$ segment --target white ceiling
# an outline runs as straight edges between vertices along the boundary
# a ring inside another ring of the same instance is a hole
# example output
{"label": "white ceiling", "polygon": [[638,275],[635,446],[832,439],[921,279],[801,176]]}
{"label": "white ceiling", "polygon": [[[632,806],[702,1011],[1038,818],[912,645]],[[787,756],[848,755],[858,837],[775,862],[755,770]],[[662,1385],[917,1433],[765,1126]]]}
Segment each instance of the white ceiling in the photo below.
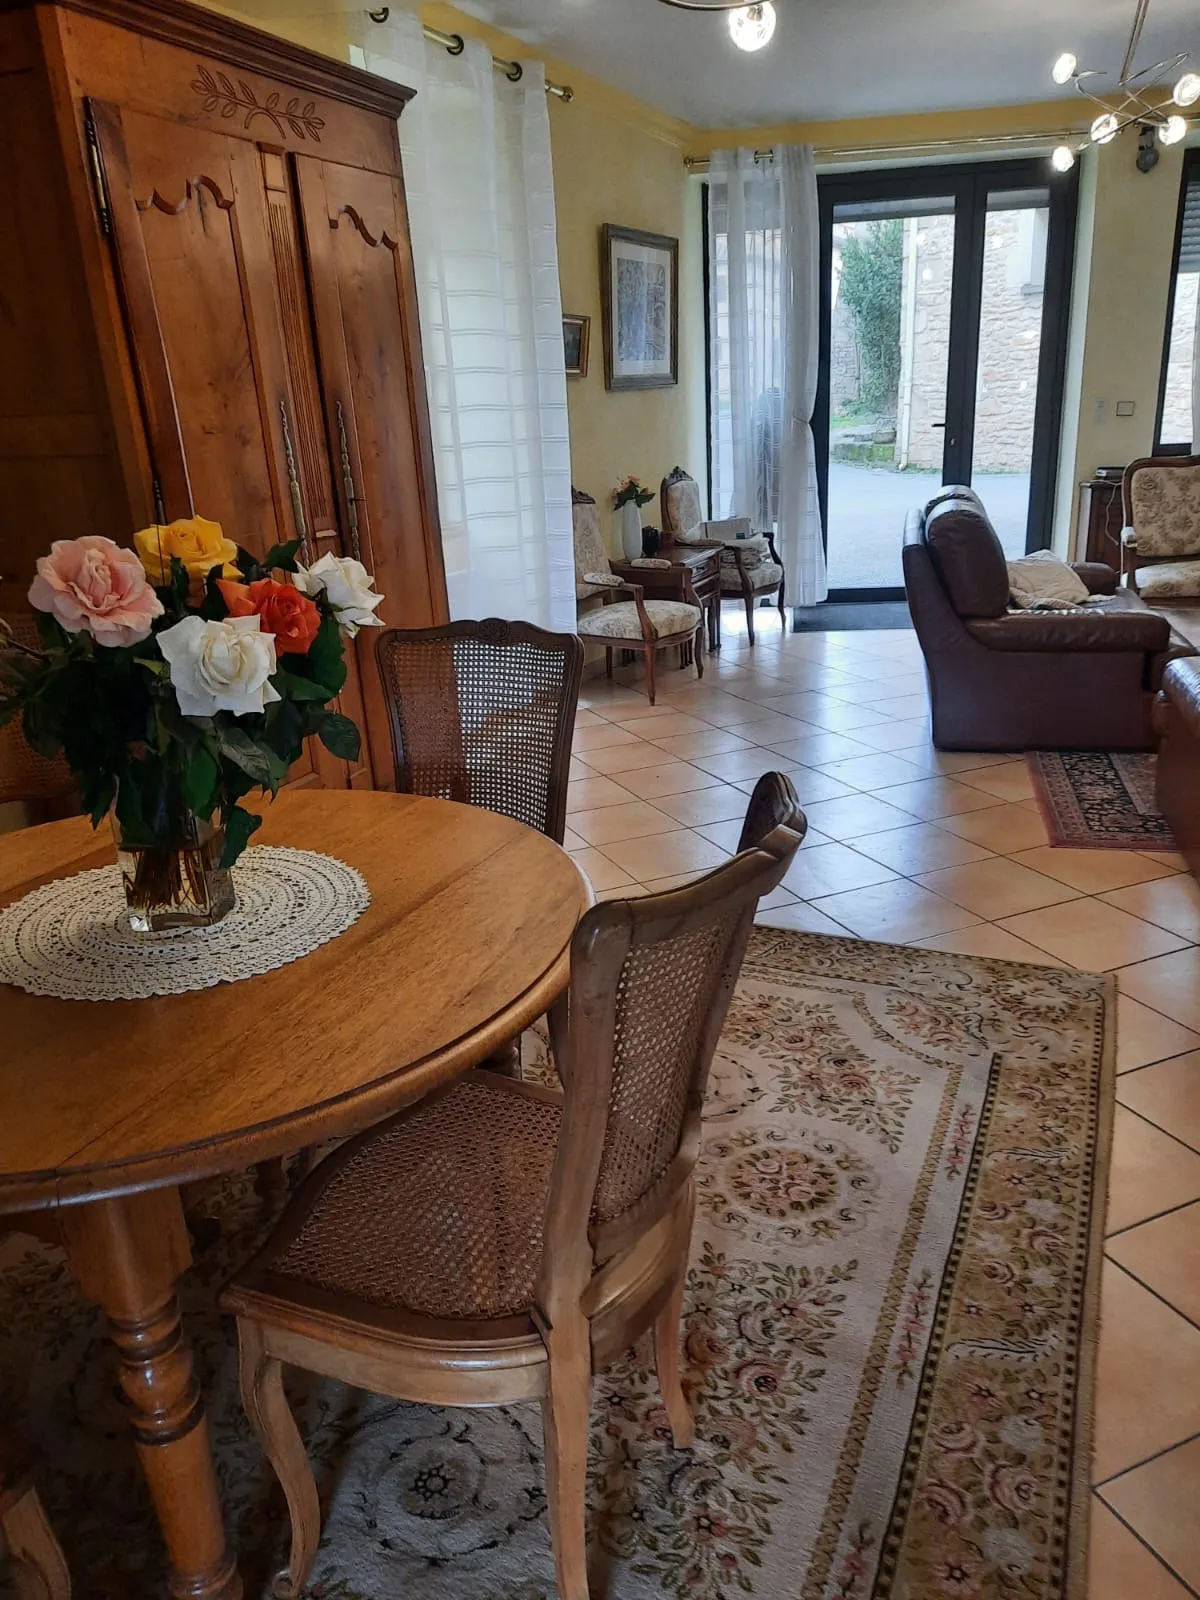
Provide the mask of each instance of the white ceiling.
{"label": "white ceiling", "polygon": [[[729,127],[1026,103],[1063,95],[1049,79],[1049,65],[1063,48],[1075,51],[1081,63],[1117,73],[1128,38],[1135,0],[776,0],[779,19],[774,42],[760,53],[746,56],[731,44],[725,19],[687,14],[654,0],[457,0],[462,9],[700,127]],[[1200,64],[1200,3],[1196,0],[1153,0],[1138,57],[1139,67],[1187,48]]]}

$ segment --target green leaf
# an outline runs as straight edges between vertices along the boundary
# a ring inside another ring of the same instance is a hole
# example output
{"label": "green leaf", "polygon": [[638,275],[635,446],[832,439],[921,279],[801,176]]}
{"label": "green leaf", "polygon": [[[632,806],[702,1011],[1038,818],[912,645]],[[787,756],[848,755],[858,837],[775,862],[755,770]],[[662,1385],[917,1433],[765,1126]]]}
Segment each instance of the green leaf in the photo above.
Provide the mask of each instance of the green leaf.
{"label": "green leaf", "polygon": [[319,730],[320,739],[330,753],[339,758],[352,761],[359,757],[361,746],[359,729],[351,719],[340,714],[331,712],[326,717]]}
{"label": "green leaf", "polygon": [[253,834],[261,825],[262,817],[239,806],[235,806],[224,813],[223,822],[225,834],[220,866],[226,869],[234,865]]}
{"label": "green leaf", "polygon": [[277,544],[268,551],[261,564],[267,570],[274,568],[294,572],[296,568],[296,556],[300,548],[300,540],[295,540],[285,543]]}
{"label": "green leaf", "polygon": [[111,774],[100,774],[84,792],[83,796],[87,812],[94,828],[98,827],[112,806],[116,796],[117,785]]}
{"label": "green leaf", "polygon": [[181,789],[185,804],[197,815],[206,820],[210,817],[217,800],[219,779],[219,764],[205,744],[199,744],[192,750],[182,777]]}
{"label": "green leaf", "polygon": [[306,656],[300,659],[304,664],[303,675],[324,686],[327,692],[326,698],[334,698],[347,681],[342,638],[336,617],[331,612],[323,615],[319,630]]}
{"label": "green leaf", "polygon": [[[273,675],[270,681],[280,694],[289,699],[296,701],[325,701],[333,698],[336,691],[330,691],[326,686],[300,674],[281,669]],[[292,657],[288,659],[304,659]]]}
{"label": "green leaf", "polygon": [[246,731],[236,726],[224,726],[218,723],[213,729],[222,756],[239,768],[257,783],[265,787],[272,783],[272,755],[268,750],[253,739]]}

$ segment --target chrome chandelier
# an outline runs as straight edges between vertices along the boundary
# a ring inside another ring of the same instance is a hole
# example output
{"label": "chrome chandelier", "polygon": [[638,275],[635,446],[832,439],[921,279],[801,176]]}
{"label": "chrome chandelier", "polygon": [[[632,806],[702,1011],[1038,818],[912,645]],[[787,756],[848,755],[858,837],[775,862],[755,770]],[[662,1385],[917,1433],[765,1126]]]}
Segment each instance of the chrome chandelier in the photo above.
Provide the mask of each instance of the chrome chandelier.
{"label": "chrome chandelier", "polygon": [[775,7],[770,0],[763,0],[759,3],[746,4],[744,0],[660,0],[673,8],[695,13],[726,14],[732,42],[740,49],[747,52],[757,51],[769,44],[774,34],[777,20]]}
{"label": "chrome chandelier", "polygon": [[[1052,65],[1051,78],[1058,85],[1074,84],[1076,90],[1100,109],[1085,139],[1077,145],[1060,144],[1050,157],[1056,170],[1066,173],[1089,145],[1107,145],[1128,127],[1136,124],[1143,133],[1137,165],[1147,172],[1157,163],[1155,140],[1165,146],[1176,145],[1188,135],[1188,118],[1181,113],[1200,102],[1200,73],[1179,70],[1188,62],[1187,50],[1134,72],[1134,61],[1151,0],[1137,0],[1130,38],[1115,87],[1116,95],[1105,98],[1093,91],[1094,81],[1108,77],[1107,72],[1080,68],[1076,54],[1065,50]],[[1154,91],[1162,88],[1179,73],[1165,107],[1161,94],[1150,98]]]}

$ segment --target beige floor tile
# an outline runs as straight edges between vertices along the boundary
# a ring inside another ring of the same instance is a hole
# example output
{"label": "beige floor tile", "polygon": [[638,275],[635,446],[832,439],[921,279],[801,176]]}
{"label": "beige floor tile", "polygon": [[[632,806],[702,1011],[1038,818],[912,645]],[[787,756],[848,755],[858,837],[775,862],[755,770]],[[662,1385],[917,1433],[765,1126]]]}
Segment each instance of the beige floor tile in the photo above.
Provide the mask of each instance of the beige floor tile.
{"label": "beige floor tile", "polygon": [[677,735],[651,741],[666,755],[676,759],[690,760],[703,755],[720,753],[724,751],[751,748],[753,743],[732,730],[712,728],[699,733]]}
{"label": "beige floor tile", "polygon": [[854,733],[855,738],[874,749],[882,751],[893,751],[904,754],[907,747],[921,747],[929,742],[929,726],[925,718],[909,718],[856,729]]}
{"label": "beige floor tile", "polygon": [[1180,946],[1176,936],[1089,897],[1002,919],[1003,927],[1083,970],[1100,972],[1144,961]]}
{"label": "beige floor tile", "polygon": [[1121,992],[1127,994],[1167,1016],[1200,1032],[1200,948],[1192,947],[1139,963],[1117,976]]}
{"label": "beige floor tile", "polygon": [[933,750],[933,758],[939,770],[946,775],[954,775],[991,766],[1007,764],[1014,758],[1011,752],[942,751]]}
{"label": "beige floor tile", "polygon": [[805,704],[794,713],[800,720],[829,732],[853,735],[856,729],[881,725],[889,719],[870,705],[855,705],[819,694],[801,696]]}
{"label": "beige floor tile", "polygon": [[992,921],[1078,898],[1078,891],[1006,857],[993,856],[986,860],[952,866],[920,875],[918,881],[927,888],[973,911],[982,918]]}
{"label": "beige floor tile", "polygon": [[1106,1228],[1111,1244],[1115,1235],[1181,1205],[1200,1199],[1200,1156],[1129,1109],[1116,1106]]}
{"label": "beige floor tile", "polygon": [[[1171,876],[1167,869],[1134,851],[1077,849],[1040,846],[1014,855],[1015,860],[1088,894],[1098,894]],[[1143,915],[1135,906],[1105,894],[1107,900],[1136,915]]]}
{"label": "beige floor tile", "polygon": [[1126,1528],[1098,1496],[1093,1496],[1090,1524],[1087,1600],[1190,1600],[1189,1593],[1143,1543]]}
{"label": "beige floor tile", "polygon": [[785,759],[779,752],[765,747],[754,746],[698,758],[694,764],[724,783],[755,781],[762,773],[775,770],[788,771],[791,767],[801,765],[799,761]]}
{"label": "beige floor tile", "polygon": [[[1109,1241],[1109,1253],[1134,1276],[1200,1328],[1200,1204],[1192,1203],[1159,1217]],[[1193,1375],[1193,1392],[1200,1401],[1200,1371]]]}
{"label": "beige floor tile", "polygon": [[815,907],[863,938],[887,942],[909,942],[971,925],[979,920],[970,912],[906,879],[902,878],[815,899]]}
{"label": "beige floor tile", "polygon": [[609,707],[599,703],[593,707],[610,722],[629,726],[632,731],[640,722],[642,726],[638,731],[641,736],[650,737],[650,727],[661,723],[666,719],[676,719],[680,714],[680,709],[672,704],[659,704],[652,706],[643,694],[633,695],[626,692]]}
{"label": "beige floor tile", "polygon": [[1146,1006],[1125,993],[1118,996],[1118,1043],[1117,1060],[1118,1072],[1122,1073],[1200,1048],[1200,1034]]}
{"label": "beige floor tile", "polygon": [[1200,1428],[1200,1332],[1110,1261],[1103,1267],[1100,1336],[1097,1362],[1096,1433],[1092,1480],[1098,1484],[1189,1437]]}
{"label": "beige floor tile", "polygon": [[833,762],[820,764],[822,771],[860,791],[871,792],[890,785],[903,784],[921,780],[919,769],[901,758],[883,751]]}
{"label": "beige floor tile", "polygon": [[590,709],[582,708],[577,711],[574,728],[578,729],[591,726],[603,726],[606,719]]}
{"label": "beige floor tile", "polygon": [[800,804],[806,808],[817,802],[851,796],[859,793],[855,789],[815,768],[787,766],[783,768],[796,790]]}
{"label": "beige floor tile", "polygon": [[904,825],[910,820],[908,814],[873,795],[851,793],[842,797],[805,804],[805,813],[812,825],[830,837],[844,841],[893,829]]}
{"label": "beige floor tile", "polygon": [[793,931],[842,937],[857,937],[806,902],[796,900],[791,904],[760,911],[755,920],[759,925]]}
{"label": "beige floor tile", "polygon": [[772,741],[771,748],[783,759],[802,765],[813,767],[822,766],[827,763],[873,753],[859,741],[843,734],[826,732],[813,728],[793,739],[779,742]]}
{"label": "beige floor tile", "polygon": [[572,851],[572,858],[581,871],[585,873],[594,890],[598,893],[603,890],[616,888],[631,884],[634,880],[597,849],[586,847]]}
{"label": "beige floor tile", "polygon": [[1040,965],[1060,967],[1065,965],[1052,956],[992,924],[983,922],[967,928],[915,941],[921,947],[957,954],[977,956]]}
{"label": "beige floor tile", "polygon": [[[1190,875],[1175,874],[1152,881],[1131,881],[1132,886],[1120,888],[1103,896],[1107,902],[1195,942],[1200,942],[1200,887]],[[1158,867],[1160,873],[1168,870],[1147,858],[1147,864]]]}
{"label": "beige floor tile", "polygon": [[632,838],[606,845],[605,853],[641,883],[666,876],[707,872],[727,860],[727,853],[690,830],[680,830],[651,837]]}
{"label": "beige floor tile", "polygon": [[768,744],[787,740],[800,736],[809,726],[797,720],[774,712],[765,712],[759,707],[748,707],[744,708],[753,714],[749,720],[721,724],[743,740],[753,744]]}
{"label": "beige floor tile", "polygon": [[608,777],[600,775],[594,775],[568,783],[567,802],[568,815],[578,811],[598,808],[614,804],[628,803],[636,797],[631,791]]}
{"label": "beige floor tile", "polygon": [[617,840],[627,840],[674,831],[679,826],[675,821],[647,802],[639,800],[620,805],[574,813],[571,820],[572,829],[590,845],[605,846]]}
{"label": "beige floor tile", "polygon": [[631,881],[628,885],[611,887],[604,890],[598,890],[595,897],[598,903],[616,900],[628,900],[644,897],[651,892],[645,885]]}
{"label": "beige floor tile", "polygon": [[793,893],[781,885],[759,899],[759,910],[763,912],[785,908],[792,905],[801,903]]}
{"label": "beige floor tile", "polygon": [[697,826],[695,830],[704,838],[731,855],[736,853],[743,824],[742,820],[736,819],[722,822]]}
{"label": "beige floor tile", "polygon": [[1104,1487],[1104,1498],[1193,1590],[1200,1590],[1200,1539],[1197,1535],[1196,1509],[1200,1502],[1200,1439],[1191,1440]]}
{"label": "beige floor tile", "polygon": [[572,746],[573,752],[579,755],[609,747],[634,743],[638,742],[639,736],[628,728],[605,721],[598,724],[577,729],[573,737]]}
{"label": "beige floor tile", "polygon": [[714,786],[656,798],[654,802],[657,808],[684,826],[695,828],[714,823],[736,821],[740,827],[745,817],[749,801],[747,794],[732,786],[717,782]]}
{"label": "beige floor tile", "polygon": [[994,859],[986,849],[962,839],[935,825],[924,823],[914,823],[906,826],[854,839],[855,849],[907,876],[965,863]]}
{"label": "beige floor tile", "polygon": [[643,694],[638,694],[614,682],[609,682],[601,676],[587,681],[582,687],[579,700],[580,709],[595,709],[607,720],[616,720],[618,711],[622,708],[628,709],[636,705],[646,706],[648,702]]}
{"label": "beige floor tile", "polygon": [[649,894],[657,894],[669,891],[692,884],[700,874],[695,872],[683,872],[648,881],[642,885]]}
{"label": "beige floor tile", "polygon": [[1040,815],[1020,804],[1015,805],[1001,804],[989,809],[937,819],[939,826],[997,853],[1010,854],[1047,843],[1047,834]]}
{"label": "beige floor tile", "polygon": [[830,670],[824,682],[819,676],[814,683],[814,688],[829,698],[842,700],[852,704],[872,705],[878,700],[880,691],[877,672],[866,678],[848,678],[845,674],[839,675],[843,681],[833,683],[834,674]]}
{"label": "beige floor tile", "polygon": [[886,693],[894,684],[888,683],[884,687],[886,696],[873,704],[876,709],[890,720],[896,721],[929,718],[930,708],[927,692],[921,692],[903,696],[893,697]]}
{"label": "beige floor tile", "polygon": [[1035,790],[1025,762],[1021,760],[1004,765],[962,772],[958,775],[961,782],[1010,803],[1035,797]]}
{"label": "beige floor tile", "polygon": [[830,894],[896,879],[898,875],[886,867],[858,853],[841,843],[834,842],[800,850],[784,879],[784,885],[806,901]]}
{"label": "beige floor tile", "polygon": [[1187,1054],[1122,1074],[1118,1088],[1118,1097],[1121,1103],[1188,1145],[1192,1149],[1200,1153],[1200,1049]]}
{"label": "beige floor tile", "polygon": [[586,847],[586,842],[571,829],[568,825],[564,831],[563,848],[569,852]]}
{"label": "beige floor tile", "polygon": [[1142,851],[1141,853],[1151,860],[1166,866],[1173,872],[1184,872],[1189,870],[1187,860],[1181,853],[1172,851]]}
{"label": "beige floor tile", "polygon": [[593,770],[572,755],[569,762],[568,779],[572,781],[593,775]]}
{"label": "beige floor tile", "polygon": [[710,726],[720,727],[735,726],[769,714],[763,713],[754,705],[719,688],[709,688],[707,678],[703,685],[691,687],[670,695],[663,709],[677,709],[695,717]]}
{"label": "beige floor tile", "polygon": [[679,760],[673,760],[654,767],[635,769],[622,774],[621,781],[633,794],[646,799],[720,786],[720,780],[696,766]]}
{"label": "beige floor tile", "polygon": [[949,816],[995,808],[1001,803],[997,798],[970,787],[955,779],[939,776],[882,788],[876,791],[878,797],[923,820],[935,821]]}
{"label": "beige floor tile", "polygon": [[618,777],[625,772],[662,763],[663,752],[653,745],[634,736],[628,743],[583,752],[580,758],[591,771]]}

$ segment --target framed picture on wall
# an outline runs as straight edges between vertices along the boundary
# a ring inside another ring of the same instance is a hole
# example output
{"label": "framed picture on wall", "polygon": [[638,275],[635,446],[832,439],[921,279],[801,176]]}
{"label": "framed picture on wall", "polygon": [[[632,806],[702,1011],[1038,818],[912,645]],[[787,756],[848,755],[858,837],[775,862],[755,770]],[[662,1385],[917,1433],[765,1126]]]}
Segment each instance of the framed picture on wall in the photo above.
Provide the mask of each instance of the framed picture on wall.
{"label": "framed picture on wall", "polygon": [[606,387],[610,390],[646,389],[676,385],[678,378],[678,239],[607,224],[602,229],[602,297]]}
{"label": "framed picture on wall", "polygon": [[566,376],[586,378],[588,369],[590,338],[590,316],[570,315],[564,313],[562,319]]}

